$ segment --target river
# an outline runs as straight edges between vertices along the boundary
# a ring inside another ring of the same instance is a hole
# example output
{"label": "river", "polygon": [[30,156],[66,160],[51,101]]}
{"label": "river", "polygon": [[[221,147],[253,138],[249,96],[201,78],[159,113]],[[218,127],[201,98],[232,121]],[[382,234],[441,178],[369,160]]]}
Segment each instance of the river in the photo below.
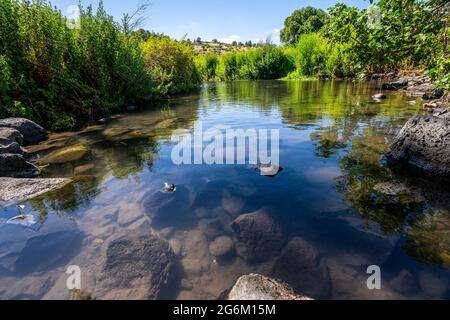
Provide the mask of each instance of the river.
{"label": "river", "polygon": [[[0,299],[66,299],[66,266],[77,265],[82,269],[82,285],[99,299],[105,298],[94,290],[107,240],[119,233],[132,233],[145,229],[167,240],[177,255],[182,271],[179,285],[170,288],[169,297],[180,299],[216,299],[243,274],[259,273],[278,278],[314,298],[333,299],[450,299],[450,215],[445,201],[430,201],[422,184],[415,185],[416,179],[393,172],[386,164],[382,156],[407,119],[421,111],[421,101],[398,93],[389,94],[386,100],[376,101],[370,97],[379,91],[377,82],[355,83],[344,81],[238,81],[230,83],[213,83],[204,85],[200,92],[171,99],[159,107],[113,117],[106,123],[88,127],[79,132],[54,133],[47,142],[31,147],[38,162],[49,154],[71,146],[84,146],[89,151],[79,159],[67,162],[59,161],[43,168],[43,177],[75,177],[75,182],[62,189],[22,203],[22,208],[9,204],[0,209]],[[275,177],[264,176],[251,164],[175,165],[171,156],[175,142],[170,139],[175,129],[191,130],[198,122],[206,129],[219,125],[242,129],[276,129],[279,133],[279,158],[282,169]],[[263,260],[250,260],[241,252],[221,261],[212,256],[209,246],[217,237],[226,236],[236,242],[236,235],[230,225],[241,214],[254,212],[266,208],[280,229],[283,245]],[[367,289],[367,268],[374,265],[381,268],[381,290]],[[157,196],[167,181],[177,186],[172,202],[160,204]],[[7,223],[20,212],[34,217],[29,224]],[[292,238],[309,245],[297,249],[294,244],[287,248]],[[400,192],[385,193],[386,185],[400,186]]]}

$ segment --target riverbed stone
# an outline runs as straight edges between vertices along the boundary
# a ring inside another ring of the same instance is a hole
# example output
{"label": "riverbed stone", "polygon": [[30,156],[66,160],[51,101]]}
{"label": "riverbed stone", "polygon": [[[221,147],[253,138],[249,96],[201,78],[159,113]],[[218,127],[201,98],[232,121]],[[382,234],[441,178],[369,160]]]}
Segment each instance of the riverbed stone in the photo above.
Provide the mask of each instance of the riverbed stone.
{"label": "riverbed stone", "polygon": [[24,139],[22,134],[17,130],[13,128],[5,127],[0,127],[0,140],[6,141],[17,142],[18,144],[22,144]]}
{"label": "riverbed stone", "polygon": [[39,159],[39,163],[52,164],[61,164],[65,163],[74,162],[82,159],[89,151],[87,147],[83,145],[75,145],[55,151],[44,157]]}
{"label": "riverbed stone", "polygon": [[23,141],[24,145],[29,145],[36,144],[43,141],[47,139],[48,135],[45,129],[40,126],[32,121],[27,119],[21,118],[7,118],[0,120],[0,127],[13,128],[20,132],[23,137]]}
{"label": "riverbed stone", "polygon": [[310,298],[303,295],[296,294],[293,289],[286,284],[265,276],[257,274],[251,274],[249,275],[245,275],[239,278],[228,294],[228,300],[295,300],[313,300]]}
{"label": "riverbed stone", "polygon": [[387,158],[392,161],[402,163],[421,170],[432,175],[446,176],[450,176],[450,120],[432,115],[430,116],[416,116],[409,120],[402,129],[387,152]]}
{"label": "riverbed stone", "polygon": [[331,282],[327,266],[322,262],[314,248],[306,241],[298,236],[290,240],[282,251],[280,256],[277,260],[274,267],[274,273],[276,277],[290,284],[296,290],[318,299],[326,299],[330,297],[331,291]]}
{"label": "riverbed stone", "polygon": [[32,198],[63,186],[70,182],[70,179],[24,179],[8,178],[2,177],[4,178],[0,178],[0,190],[3,190],[0,194],[0,201],[8,202],[11,201],[17,202]]}
{"label": "riverbed stone", "polygon": [[170,294],[169,289],[173,288],[176,278],[176,264],[175,255],[167,241],[153,235],[135,235],[125,234],[109,242],[102,265],[102,271],[97,283],[96,292],[95,296],[100,296],[105,299],[150,299],[155,300],[169,298]]}
{"label": "riverbed stone", "polygon": [[142,204],[145,214],[151,219],[153,228],[160,230],[170,226],[182,226],[193,223],[195,219],[189,214],[190,201],[189,200],[189,191],[184,185],[178,185],[175,193],[168,193],[161,190],[151,191],[144,196],[143,204]]}
{"label": "riverbed stone", "polygon": [[382,83],[382,89],[385,90],[398,90],[404,88],[408,85],[408,79],[404,78],[403,78],[396,81]]}
{"label": "riverbed stone", "polygon": [[214,256],[219,258],[222,257],[229,255],[234,251],[234,242],[230,237],[226,236],[218,236],[214,241],[210,243],[209,247],[210,253]]}
{"label": "riverbed stone", "polygon": [[40,174],[40,170],[35,166],[27,161],[19,154],[7,153],[3,153],[5,154],[0,154],[0,177],[26,178],[30,178],[38,176]]}
{"label": "riverbed stone", "polygon": [[2,141],[0,141],[0,154],[8,153],[24,155],[26,154],[26,151],[16,142],[2,143]]}
{"label": "riverbed stone", "polygon": [[253,261],[253,260],[260,261],[267,260],[277,255],[279,250],[283,244],[283,235],[280,227],[272,218],[269,214],[269,210],[264,208],[255,212],[241,215],[231,224],[231,226],[237,238],[236,249],[239,256],[246,260]]}

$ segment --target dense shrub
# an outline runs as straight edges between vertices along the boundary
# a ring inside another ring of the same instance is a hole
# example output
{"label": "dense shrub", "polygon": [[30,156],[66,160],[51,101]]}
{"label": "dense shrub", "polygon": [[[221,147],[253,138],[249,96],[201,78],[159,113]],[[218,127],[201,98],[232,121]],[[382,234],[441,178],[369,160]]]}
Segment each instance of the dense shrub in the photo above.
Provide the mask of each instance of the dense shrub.
{"label": "dense shrub", "polygon": [[229,52],[220,56],[217,74],[221,80],[260,80],[278,79],[284,77],[293,70],[293,64],[291,60],[281,47],[279,48],[272,45],[267,45],[246,51],[236,52]]}
{"label": "dense shrub", "polygon": [[212,53],[202,56],[197,56],[195,60],[197,68],[201,76],[204,81],[211,81],[216,80],[218,64],[219,64],[219,59],[217,55]]}
{"label": "dense shrub", "polygon": [[150,98],[152,93],[151,80],[144,68],[144,63],[138,41],[122,32],[120,26],[105,12],[101,3],[97,11],[93,12],[91,7],[81,8],[80,28],[70,29],[66,23],[66,19],[46,1],[26,1],[0,0],[0,67],[2,74],[0,85],[0,117],[23,116],[37,121],[51,129],[70,129],[86,123],[89,120],[101,117],[128,103],[133,103]]}
{"label": "dense shrub", "polygon": [[201,81],[200,75],[197,69],[194,59],[195,58],[194,51],[191,45],[185,42],[179,42],[166,36],[153,36],[147,41],[142,46],[146,70],[149,72],[157,88],[157,92],[163,95],[179,93],[188,91],[198,87]]}
{"label": "dense shrub", "polygon": [[199,79],[193,61],[193,52],[189,46],[151,33],[145,35],[149,40],[143,45],[145,37],[139,32],[124,32],[124,27],[115,22],[104,10],[101,1],[96,12],[93,12],[92,7],[80,8],[80,27],[71,29],[68,25],[66,18],[46,1],[37,0],[31,1],[0,0],[0,102],[0,117],[20,116],[29,118],[38,122],[50,129],[59,130],[77,128],[91,120],[100,118],[129,104],[144,102],[164,94],[186,91],[199,85]]}

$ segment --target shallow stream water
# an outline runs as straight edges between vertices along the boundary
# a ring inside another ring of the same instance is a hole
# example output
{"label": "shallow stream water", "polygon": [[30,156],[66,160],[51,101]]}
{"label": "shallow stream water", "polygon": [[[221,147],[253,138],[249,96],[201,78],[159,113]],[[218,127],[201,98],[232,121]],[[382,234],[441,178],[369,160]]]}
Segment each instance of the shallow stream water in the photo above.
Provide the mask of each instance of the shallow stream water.
{"label": "shallow stream water", "polygon": [[[82,285],[99,299],[113,297],[96,293],[95,288],[105,243],[117,233],[134,233],[145,228],[167,240],[176,254],[182,270],[181,282],[169,290],[170,297],[180,299],[216,299],[243,274],[260,273],[286,281],[297,290],[315,298],[332,299],[450,299],[450,199],[446,191],[421,178],[395,172],[388,168],[382,156],[407,119],[421,111],[421,101],[393,92],[384,101],[375,101],[370,97],[380,90],[377,82],[358,83],[339,81],[244,81],[207,84],[197,93],[176,98],[159,107],[114,117],[106,123],[88,127],[79,132],[52,134],[49,140],[30,149],[38,163],[50,153],[72,146],[84,146],[89,151],[80,159],[43,167],[43,177],[75,177],[74,182],[62,189],[25,202],[22,210],[15,203],[4,204],[0,212],[0,299],[67,299],[65,286],[67,265],[79,265],[83,271]],[[175,165],[171,160],[173,130],[192,129],[200,120],[205,130],[219,124],[244,129],[278,129],[280,133],[280,164],[283,169],[276,177],[262,176],[252,165]],[[215,238],[225,235],[237,241],[230,225],[239,215],[258,211],[265,207],[282,231],[284,248],[292,238],[300,238],[310,244],[306,253],[289,255],[289,251],[282,248],[263,261],[248,261],[245,256],[234,254],[224,261],[219,261],[211,255],[209,245]],[[167,181],[177,186],[173,203],[161,209],[156,196]],[[368,290],[366,268],[375,264],[381,269],[381,290]],[[32,215],[35,222],[19,224],[9,222],[20,213]],[[139,292],[130,292],[130,297],[139,297]]]}

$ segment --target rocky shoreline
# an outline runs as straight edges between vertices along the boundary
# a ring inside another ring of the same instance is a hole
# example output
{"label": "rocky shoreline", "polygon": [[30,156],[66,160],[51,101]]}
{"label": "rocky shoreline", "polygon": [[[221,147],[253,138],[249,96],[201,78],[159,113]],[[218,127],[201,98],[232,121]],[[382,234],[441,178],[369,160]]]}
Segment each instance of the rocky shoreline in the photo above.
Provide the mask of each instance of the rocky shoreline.
{"label": "rocky shoreline", "polygon": [[45,141],[48,137],[46,130],[37,124],[29,120],[22,118],[8,118],[0,120],[0,190],[2,190],[0,197],[0,202],[9,202],[13,201],[17,202],[32,198],[57,188],[61,187],[70,182],[70,179],[47,179],[37,178],[42,171],[28,160],[32,157],[27,151],[26,147],[32,145]]}
{"label": "rocky shoreline", "polygon": [[382,90],[396,90],[412,97],[421,97],[424,101],[423,107],[427,114],[425,115],[418,115],[410,119],[404,126],[386,153],[386,158],[392,164],[400,164],[430,176],[442,178],[446,179],[450,177],[450,100],[448,92],[443,89],[434,89],[434,84],[429,77],[420,74],[416,75],[402,76],[392,81],[382,83]]}

